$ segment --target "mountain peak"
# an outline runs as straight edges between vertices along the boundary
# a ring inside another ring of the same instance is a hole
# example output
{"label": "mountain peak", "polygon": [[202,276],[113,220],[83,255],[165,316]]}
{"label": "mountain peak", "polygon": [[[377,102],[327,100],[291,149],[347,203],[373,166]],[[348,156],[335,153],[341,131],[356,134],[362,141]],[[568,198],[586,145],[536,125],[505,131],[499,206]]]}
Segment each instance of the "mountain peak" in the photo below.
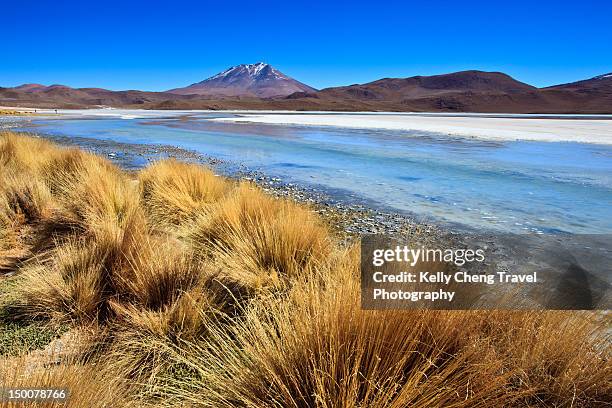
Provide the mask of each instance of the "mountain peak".
{"label": "mountain peak", "polygon": [[247,96],[263,98],[287,96],[296,92],[314,92],[315,89],[289,77],[267,63],[258,62],[254,64],[243,64],[231,67],[207,79],[184,88],[173,89],[167,92],[186,95],[194,94],[212,96],[232,97],[239,96]]}
{"label": "mountain peak", "polygon": [[266,75],[270,73],[277,77],[283,76],[283,74],[278,71],[268,64],[263,62],[259,62],[254,64],[243,64],[231,67],[226,70],[211,77],[201,82],[211,81],[223,78],[229,78],[242,75],[245,75],[249,77],[256,78],[261,75]]}

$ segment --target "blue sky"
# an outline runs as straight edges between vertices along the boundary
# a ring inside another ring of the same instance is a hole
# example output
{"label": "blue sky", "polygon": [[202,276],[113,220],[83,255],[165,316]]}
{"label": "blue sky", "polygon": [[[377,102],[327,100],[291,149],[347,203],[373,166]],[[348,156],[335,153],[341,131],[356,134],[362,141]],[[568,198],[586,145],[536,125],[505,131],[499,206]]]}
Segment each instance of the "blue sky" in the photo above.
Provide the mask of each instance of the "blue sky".
{"label": "blue sky", "polygon": [[3,1],[0,12],[2,23],[0,70],[0,86],[13,86],[28,82],[48,84],[59,83],[77,87],[91,86],[112,89],[164,90],[197,82],[232,65],[265,61],[289,75],[318,88],[366,82],[384,77],[401,77],[436,74],[467,69],[502,71],[536,86],[544,86],[586,78],[612,71],[612,1],[584,1],[576,2],[521,0],[510,2],[482,1],[356,1],[347,2],[289,1],[167,1],[163,2],[113,1],[59,1]]}

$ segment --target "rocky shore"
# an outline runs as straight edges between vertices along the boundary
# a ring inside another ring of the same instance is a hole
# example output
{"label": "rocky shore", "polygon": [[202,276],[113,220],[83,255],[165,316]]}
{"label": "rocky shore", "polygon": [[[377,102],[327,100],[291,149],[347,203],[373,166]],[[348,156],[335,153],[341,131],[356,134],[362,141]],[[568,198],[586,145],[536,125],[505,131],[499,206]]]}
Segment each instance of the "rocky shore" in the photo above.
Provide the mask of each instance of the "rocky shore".
{"label": "rocky shore", "polygon": [[283,180],[281,177],[269,175],[257,170],[250,169],[241,163],[229,162],[193,151],[167,145],[148,145],[121,143],[88,138],[40,135],[63,146],[75,146],[103,156],[127,170],[137,170],[156,160],[169,158],[206,165],[212,168],[216,173],[233,179],[251,182],[261,187],[264,191],[277,197],[291,199],[297,202],[308,205],[324,219],[342,236],[348,237],[366,234],[386,234],[402,236],[425,233],[439,235],[441,229],[433,225],[427,225],[415,222],[410,216],[390,211],[378,210],[355,200],[349,201],[336,196],[331,192],[312,186],[305,186]]}
{"label": "rocky shore", "polygon": [[[306,186],[286,181],[276,175],[269,175],[257,170],[253,170],[238,162],[229,162],[193,151],[168,145],[152,145],[121,143],[91,138],[58,136],[41,134],[40,136],[62,145],[76,147],[104,156],[126,170],[137,170],[154,161],[167,158],[173,158],[183,161],[197,163],[209,166],[218,174],[238,180],[243,180],[255,183],[268,193],[278,197],[287,198],[308,205],[330,224],[342,239],[351,240],[363,234],[383,234],[406,237],[417,237],[426,242],[438,241],[444,236],[455,235],[435,225],[418,222],[408,215],[392,211],[379,209],[354,197],[344,197],[342,192],[327,191],[316,186]],[[5,117],[0,117],[0,130],[14,128],[20,124]]]}

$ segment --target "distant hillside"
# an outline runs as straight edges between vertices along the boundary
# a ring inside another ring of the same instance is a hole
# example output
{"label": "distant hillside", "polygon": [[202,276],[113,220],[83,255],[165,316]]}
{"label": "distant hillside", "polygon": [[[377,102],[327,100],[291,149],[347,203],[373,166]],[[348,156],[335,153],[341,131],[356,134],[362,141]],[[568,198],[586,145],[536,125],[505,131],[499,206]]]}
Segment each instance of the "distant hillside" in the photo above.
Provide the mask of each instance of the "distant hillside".
{"label": "distant hillside", "polygon": [[501,113],[612,113],[612,74],[601,75],[590,79],[538,89],[499,72],[465,71],[441,75],[382,79],[368,83],[323,89],[319,91],[286,76],[267,64],[260,63],[233,67],[202,82],[167,92],[113,91],[97,88],[72,88],[60,85],[45,86],[38,84],[27,84],[12,88],[0,88],[0,105],[15,106],[80,108],[97,106],[134,107],[149,109],[236,109],[370,111],[490,112]]}
{"label": "distant hillside", "polygon": [[97,88],[73,88],[61,85],[46,86],[37,84],[27,84],[12,88],[0,88],[0,104],[7,105],[38,107],[81,108],[96,106],[143,106],[147,104],[157,103],[177,98],[174,95],[156,92],[146,92],[134,90],[122,91],[113,91]]}
{"label": "distant hillside", "polygon": [[406,78],[387,78],[364,84],[325,89],[317,94],[318,98],[333,100],[356,100],[368,103],[375,107],[379,105],[389,106],[396,110],[419,111],[448,111],[515,112],[536,109],[545,104],[535,87],[518,81],[507,75],[499,72],[464,71],[449,74],[430,76],[418,76]]}
{"label": "distant hillside", "polygon": [[173,94],[188,95],[201,95],[227,97],[248,96],[262,98],[283,97],[298,92],[315,92],[315,89],[287,76],[270,65],[261,62],[254,64],[244,64],[232,67],[201,82],[182,88],[178,88],[166,91]]}
{"label": "distant hillside", "polygon": [[359,106],[361,110],[475,112],[525,113],[612,113],[612,91],[609,87],[609,77],[604,75],[593,79],[555,87],[540,89],[516,80],[504,73],[478,71],[473,70],[440,75],[402,78],[386,78],[368,83],[324,89],[314,94],[297,94],[289,97],[322,105],[347,105]]}
{"label": "distant hillside", "polygon": [[612,113],[612,73],[600,75],[590,79],[575,82],[571,83],[558,85],[541,89],[542,93],[550,100],[553,105],[560,106],[566,106],[566,110],[571,111],[576,111],[588,113],[592,112],[607,113]]}
{"label": "distant hillside", "polygon": [[542,89],[546,90],[569,90],[588,93],[593,91],[600,92],[612,92],[612,73],[608,73],[591,78],[592,79],[583,80],[571,83],[558,85]]}
{"label": "distant hillside", "polygon": [[536,90],[537,88],[515,80],[506,74],[494,72],[470,71],[465,71],[450,74],[431,76],[418,76],[406,78],[387,78],[364,84],[324,89],[318,95],[327,95],[335,97],[391,101],[400,101],[437,95],[471,92],[476,93],[513,93],[530,92]]}

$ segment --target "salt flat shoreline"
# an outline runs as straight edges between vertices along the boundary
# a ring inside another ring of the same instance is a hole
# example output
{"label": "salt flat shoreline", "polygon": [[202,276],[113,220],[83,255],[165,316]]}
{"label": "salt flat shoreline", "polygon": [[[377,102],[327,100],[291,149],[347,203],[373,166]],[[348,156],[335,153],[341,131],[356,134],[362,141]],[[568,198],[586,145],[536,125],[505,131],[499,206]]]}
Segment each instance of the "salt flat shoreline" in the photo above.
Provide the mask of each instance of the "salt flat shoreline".
{"label": "salt flat shoreline", "polygon": [[612,145],[612,120],[602,119],[582,119],[568,118],[542,119],[537,115],[533,118],[526,115],[510,117],[471,115],[421,114],[362,114],[358,113],[344,114],[331,113],[327,114],[297,113],[271,114],[235,113],[239,116],[224,118],[211,118],[212,121],[239,123],[243,122],[265,124],[309,126],[323,126],[362,129],[376,129],[402,131],[418,131],[444,134],[452,136],[506,141],[523,140],[553,142],[574,142]]}
{"label": "salt flat shoreline", "polygon": [[[75,110],[61,109],[56,110],[44,109],[36,109],[39,116],[49,115],[75,118],[79,117],[137,119],[149,119],[185,116],[186,117],[204,114],[227,114],[235,116],[229,117],[208,118],[207,120],[221,122],[324,127],[332,127],[360,129],[429,132],[456,137],[503,141],[514,141],[519,140],[549,142],[570,142],[612,145],[612,115],[523,114],[459,113],[442,113],[344,112],[251,111],[243,110],[156,110],[100,108]],[[35,108],[17,108],[31,113]]]}

